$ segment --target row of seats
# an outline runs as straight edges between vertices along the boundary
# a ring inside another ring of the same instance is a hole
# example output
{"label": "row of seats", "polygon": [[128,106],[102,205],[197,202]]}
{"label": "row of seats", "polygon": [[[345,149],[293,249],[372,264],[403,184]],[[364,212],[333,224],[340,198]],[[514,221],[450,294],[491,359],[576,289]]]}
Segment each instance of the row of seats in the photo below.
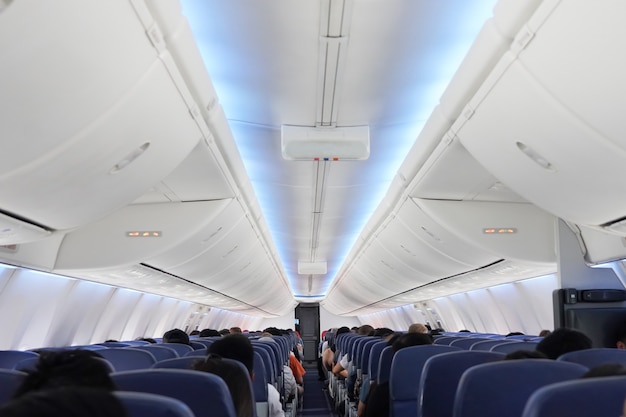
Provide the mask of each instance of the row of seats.
{"label": "row of seats", "polygon": [[[181,371],[190,372],[200,379],[209,374],[192,371],[187,371],[193,363],[206,357],[208,345],[220,338],[208,338],[202,340],[196,339],[194,347],[181,344],[110,342],[96,345],[76,346],[61,348],[45,348],[40,350],[73,349],[77,348],[97,350],[99,355],[104,357],[119,388],[128,391],[131,387],[118,383],[118,378],[134,378],[165,382],[168,377],[181,378],[171,373]],[[255,378],[251,383],[251,388],[256,404],[256,410],[258,417],[268,416],[268,383],[273,384],[282,394],[283,390],[283,365],[288,364],[290,348],[295,342],[287,337],[273,337],[276,343],[258,342],[253,336],[251,340],[255,354],[254,361]],[[4,382],[0,382],[0,403],[9,399],[25,374],[21,371],[33,369],[39,357],[38,353],[30,351],[10,351],[0,351],[0,368],[5,368],[0,376]],[[156,390],[156,385],[150,384],[132,390],[146,390],[155,394],[165,394]],[[180,383],[167,382],[162,385],[183,387],[183,392],[192,381],[185,383],[180,380]],[[291,403],[289,409],[297,410],[297,403]],[[166,372],[162,378],[154,371]],[[186,401],[175,394],[174,397]],[[203,408],[208,409],[205,401]]]}
{"label": "row of seats", "polygon": [[[337,339],[337,348],[348,352],[352,363],[359,368],[359,376],[381,384],[389,381],[391,404],[391,416],[396,417],[414,416],[443,417],[470,417],[478,415],[486,417],[504,415],[521,416],[529,397],[541,387],[563,381],[574,382],[590,368],[605,363],[619,363],[626,366],[626,351],[614,349],[591,349],[565,354],[556,361],[544,359],[530,359],[510,361],[503,361],[505,354],[520,349],[533,350],[537,341],[509,341],[499,344],[502,350],[491,350],[467,349],[475,343],[457,343],[416,346],[400,350],[395,354],[381,339],[345,334]],[[330,386],[337,401],[348,401],[341,382],[331,376]],[[626,384],[622,393],[617,389],[617,397],[621,395],[619,413],[626,394]],[[355,408],[348,405],[346,415],[354,414]],[[469,340],[465,337],[454,340]]]}

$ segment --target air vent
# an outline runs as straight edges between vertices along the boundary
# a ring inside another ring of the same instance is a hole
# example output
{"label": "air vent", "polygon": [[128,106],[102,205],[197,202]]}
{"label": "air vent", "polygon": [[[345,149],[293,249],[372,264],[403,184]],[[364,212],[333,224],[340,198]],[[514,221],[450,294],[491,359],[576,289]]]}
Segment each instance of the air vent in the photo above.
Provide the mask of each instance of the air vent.
{"label": "air vent", "polygon": [[40,227],[15,218],[5,214],[0,213],[0,245],[11,245],[30,242],[39,240],[50,235],[50,232]]}

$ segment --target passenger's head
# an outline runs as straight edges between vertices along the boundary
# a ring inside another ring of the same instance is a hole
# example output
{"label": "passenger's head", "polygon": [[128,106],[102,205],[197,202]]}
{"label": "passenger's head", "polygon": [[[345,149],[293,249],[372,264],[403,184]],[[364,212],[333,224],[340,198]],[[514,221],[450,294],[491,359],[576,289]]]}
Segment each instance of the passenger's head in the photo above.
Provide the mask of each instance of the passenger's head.
{"label": "passenger's head", "polygon": [[410,333],[420,333],[427,334],[429,331],[427,327],[424,324],[420,323],[414,323],[409,326],[408,331]]}
{"label": "passenger's head", "polygon": [[201,333],[200,332],[199,330],[193,330],[192,332],[191,330],[190,336],[197,336]]}
{"label": "passenger's head", "polygon": [[406,347],[420,345],[428,345],[432,344],[432,339],[429,335],[421,333],[406,333],[397,338],[393,343],[392,346],[393,351],[395,352]]}
{"label": "passenger's head", "polygon": [[395,332],[391,329],[387,328],[378,328],[374,331],[374,335],[372,336],[379,337],[380,337],[384,339],[393,334]]}
{"label": "passenger's head", "polygon": [[518,350],[513,352],[508,353],[504,358],[505,360],[526,359],[547,359],[547,357],[544,353],[534,350]]}
{"label": "passenger's head", "polygon": [[360,335],[366,336],[370,336],[374,333],[374,329],[373,326],[365,324],[367,325],[365,325],[360,326],[357,330],[357,334]]}
{"label": "passenger's head", "polygon": [[561,355],[568,352],[592,348],[592,342],[590,338],[580,331],[566,328],[558,328],[539,342],[535,350],[542,352],[550,359],[556,359]]}
{"label": "passenger's head", "polygon": [[35,391],[65,387],[77,387],[102,389],[110,391],[117,389],[109,374],[110,368],[106,361],[94,351],[75,349],[77,350],[47,351],[41,352],[34,370],[30,371],[13,396],[17,398],[30,392]]}
{"label": "passenger's head", "polygon": [[65,387],[32,392],[13,400],[0,407],[0,415],[4,417],[124,417],[128,414],[117,398],[110,392],[106,390],[80,387]]}
{"label": "passenger's head", "polygon": [[240,334],[242,333],[242,329],[239,327],[234,326],[236,327],[231,327],[229,330],[230,334],[234,334],[238,333]]}
{"label": "passenger's head", "polygon": [[517,331],[513,332],[511,332],[506,335],[505,337],[513,336],[517,336],[524,335],[524,333]]}
{"label": "passenger's head", "polygon": [[251,376],[253,375],[254,365],[254,351],[251,343],[246,336],[239,334],[231,334],[210,344],[208,350],[210,354],[218,355],[222,357],[236,360],[244,364]]}
{"label": "passenger's head", "polygon": [[221,336],[224,336],[230,334],[230,330],[228,329],[221,329],[219,332]]}
{"label": "passenger's head", "polygon": [[164,333],[162,340],[163,343],[174,343],[190,345],[189,336],[183,330],[175,328]]}
{"label": "passenger's head", "polygon": [[551,331],[546,329],[544,329],[540,331],[538,335],[540,337],[544,337],[549,335],[550,333],[551,335]]}
{"label": "passenger's head", "polygon": [[155,339],[151,338],[141,337],[137,338],[134,340],[141,341],[145,341],[152,344],[156,344],[157,343]]}
{"label": "passenger's head", "polygon": [[218,337],[222,335],[217,331],[218,330],[213,329],[204,329],[200,332],[199,337]]}
{"label": "passenger's head", "polygon": [[194,365],[193,369],[215,374],[223,379],[228,387],[236,410],[237,417],[252,417],[254,414],[254,409],[255,405],[250,386],[250,375],[246,374],[245,368],[234,362],[222,359],[221,357],[214,355],[209,355],[205,361],[198,362]]}

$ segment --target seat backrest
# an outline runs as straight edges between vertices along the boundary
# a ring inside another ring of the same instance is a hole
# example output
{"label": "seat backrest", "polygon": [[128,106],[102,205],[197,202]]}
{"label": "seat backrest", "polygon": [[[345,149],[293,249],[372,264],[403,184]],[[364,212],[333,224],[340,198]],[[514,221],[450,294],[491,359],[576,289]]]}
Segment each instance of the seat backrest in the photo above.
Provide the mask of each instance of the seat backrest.
{"label": "seat backrest", "polygon": [[443,337],[439,337],[434,340],[433,344],[440,345],[448,345],[453,341],[463,339],[467,338],[466,337],[458,336],[441,336]]}
{"label": "seat backrest", "polygon": [[378,372],[378,366],[380,361],[380,357],[383,350],[387,346],[387,342],[381,341],[376,343],[371,347],[370,354],[368,365],[368,374],[370,380],[377,380]]}
{"label": "seat backrest", "polygon": [[516,417],[521,416],[525,403],[532,393],[540,387],[554,383],[578,378],[588,370],[582,365],[545,359],[520,359],[516,360],[506,360],[473,366],[464,372],[459,382],[454,404],[454,417],[500,417],[504,415],[508,417]]}
{"label": "seat backrest", "polygon": [[195,339],[194,342],[197,343],[203,344],[204,346],[208,348],[215,340],[219,340],[217,339]]}
{"label": "seat backrest", "polygon": [[420,380],[423,367],[427,359],[438,354],[463,350],[458,347],[442,345],[421,345],[419,346],[412,346],[404,348],[395,353],[392,360],[389,379],[389,388],[391,411],[392,417],[412,417],[416,416],[418,407],[418,385]]}
{"label": "seat backrest", "polygon": [[434,417],[452,417],[454,400],[460,378],[464,371],[475,365],[504,359],[504,353],[480,351],[458,351],[439,354],[431,357],[426,361],[422,370],[421,378],[418,388],[418,408],[417,417],[423,416]]}
{"label": "seat backrest", "polygon": [[569,352],[562,355],[557,358],[558,361],[563,361],[577,363],[589,368],[593,368],[601,365],[614,363],[626,366],[626,350],[611,348],[594,348],[592,349],[587,349]]}
{"label": "seat backrest", "polygon": [[13,369],[17,363],[25,359],[32,358],[38,358],[39,356],[37,353],[29,351],[11,350],[2,350],[0,353],[0,369]]}
{"label": "seat backrest", "polygon": [[478,342],[483,341],[489,341],[490,339],[474,337],[470,338],[465,338],[454,340],[449,343],[450,346],[453,346],[458,347],[462,349],[468,350],[472,347],[471,346]]}
{"label": "seat backrest", "polygon": [[515,341],[509,341],[501,339],[482,339],[477,341],[471,345],[469,350],[490,351],[492,347],[497,345],[509,343],[513,343]]}
{"label": "seat backrest", "polygon": [[192,369],[193,365],[196,363],[204,360],[204,357],[185,356],[183,357],[168,359],[156,362],[152,366],[153,369],[162,369],[166,368],[173,369]]}
{"label": "seat backrest", "polygon": [[208,352],[208,349],[206,348],[200,348],[202,349],[198,349],[188,352],[183,355],[183,357],[193,356],[196,357],[200,357],[207,356]]}
{"label": "seat backrest", "polygon": [[377,375],[376,380],[378,385],[382,384],[389,381],[389,377],[390,373],[392,360],[394,355],[394,352],[391,346],[387,346],[382,350],[379,361]]}
{"label": "seat backrest", "polygon": [[112,347],[127,347],[131,346],[131,344],[123,342],[105,342],[101,343],[97,343],[96,345],[99,345],[111,348]]}
{"label": "seat backrest", "polygon": [[374,345],[382,341],[378,338],[374,338],[369,340],[364,344],[363,349],[360,360],[360,368],[364,374],[368,374],[369,370],[369,361],[372,349]]}
{"label": "seat backrest", "polygon": [[192,340],[194,341],[190,341],[190,346],[195,350],[206,349],[207,347],[205,344],[197,342],[196,340]]}
{"label": "seat backrest", "polygon": [[116,372],[122,371],[140,369],[147,369],[157,362],[153,354],[144,350],[133,348],[108,348],[110,349],[99,350],[98,353],[112,364]]}
{"label": "seat backrest", "polygon": [[119,391],[113,393],[122,404],[127,413],[127,417],[194,417],[193,413],[189,407],[181,401],[170,397],[148,393]]}
{"label": "seat backrest", "polygon": [[494,352],[509,353],[520,350],[524,350],[531,351],[535,350],[538,342],[523,341],[514,341],[510,342],[507,342],[493,346],[490,350]]}
{"label": "seat backrest", "polygon": [[258,417],[268,417],[269,413],[268,392],[268,380],[266,372],[266,366],[260,354],[264,352],[267,356],[267,352],[263,351],[254,351],[254,378],[252,381],[252,386],[253,394],[256,405],[256,412]]}
{"label": "seat backrest", "polygon": [[134,349],[144,350],[152,353],[156,360],[159,361],[167,359],[171,359],[179,357],[178,353],[172,348],[161,345],[153,344],[147,345],[137,346],[131,347]]}
{"label": "seat backrest", "polygon": [[178,354],[180,356],[184,356],[184,354],[190,351],[194,350],[192,346],[180,343],[161,343],[157,345],[160,346],[168,347],[175,350]]}
{"label": "seat backrest", "polygon": [[228,389],[224,381],[217,376],[209,373],[190,370],[174,369],[146,369],[133,371],[117,372],[112,374],[113,381],[121,391],[130,391],[151,393],[175,398],[185,403],[192,411],[196,417],[235,417],[234,405]]}
{"label": "seat backrest", "polygon": [[4,369],[0,369],[0,405],[1,405],[10,400],[27,375],[26,373],[14,370]]}
{"label": "seat backrest", "polygon": [[527,402],[523,412],[523,417],[553,417],[558,416],[577,417],[600,416],[621,416],[626,395],[626,376],[616,376],[614,377],[589,378],[556,383],[540,388],[531,395]]}
{"label": "seat backrest", "polygon": [[275,359],[270,349],[267,345],[267,343],[257,342],[253,342],[252,345],[255,352],[259,353],[265,368],[265,373],[268,383],[274,384],[276,382],[277,370],[276,371],[277,365]]}

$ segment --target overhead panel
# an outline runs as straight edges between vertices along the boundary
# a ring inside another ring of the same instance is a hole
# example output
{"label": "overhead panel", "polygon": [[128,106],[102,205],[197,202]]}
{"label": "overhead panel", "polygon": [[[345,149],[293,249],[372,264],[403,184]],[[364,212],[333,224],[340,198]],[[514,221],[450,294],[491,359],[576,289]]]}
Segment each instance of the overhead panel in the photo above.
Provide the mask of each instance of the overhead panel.
{"label": "overhead panel", "polygon": [[153,184],[169,174],[191,151],[202,135],[171,75],[174,68],[166,68],[150,41],[129,2],[97,3],[66,1],[57,4],[41,6],[28,2],[13,5],[7,12],[0,29],[0,59],[4,64],[0,70],[0,82],[4,100],[14,103],[3,112],[0,133],[4,138],[11,138],[0,151],[4,159],[0,173],[0,209],[53,229],[68,229],[93,221],[132,201]]}
{"label": "overhead panel", "polygon": [[[623,137],[624,118],[614,111],[626,105],[626,86],[616,82],[626,70],[626,64],[615,51],[621,47],[620,40],[626,36],[626,30],[620,22],[626,11],[624,3],[606,2],[596,5],[579,0],[555,3],[545,1],[520,33],[510,52],[504,57],[468,106],[474,111],[457,133],[464,145],[476,159],[505,184],[523,197],[556,216],[580,224],[592,226],[609,225],[624,218],[626,184],[622,179],[626,174],[626,143]],[[579,30],[583,23],[585,31]]]}

